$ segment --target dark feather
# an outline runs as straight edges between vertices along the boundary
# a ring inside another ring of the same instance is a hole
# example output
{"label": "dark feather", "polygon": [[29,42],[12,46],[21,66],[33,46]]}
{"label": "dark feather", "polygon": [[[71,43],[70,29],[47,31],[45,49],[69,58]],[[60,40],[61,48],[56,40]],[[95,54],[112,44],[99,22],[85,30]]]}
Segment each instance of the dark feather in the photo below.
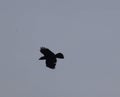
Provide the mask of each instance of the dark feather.
{"label": "dark feather", "polygon": [[64,57],[62,53],[57,53],[55,56],[57,57],[55,58],[59,58],[63,59]]}
{"label": "dark feather", "polygon": [[55,54],[47,48],[43,47],[41,47],[40,52],[46,56],[53,56]]}
{"label": "dark feather", "polygon": [[46,60],[46,66],[52,69],[55,69],[56,63],[57,62],[53,62],[50,60]]}
{"label": "dark feather", "polygon": [[40,60],[45,60],[46,59],[45,56],[43,56],[38,59]]}
{"label": "dark feather", "polygon": [[57,58],[59,58],[63,59],[64,57],[62,53],[57,53],[56,55],[51,51],[47,48],[43,47],[42,48],[41,46],[40,51],[44,56],[43,55],[40,59],[39,57],[39,60],[46,60],[46,66],[52,69],[55,69],[56,64],[57,60]]}

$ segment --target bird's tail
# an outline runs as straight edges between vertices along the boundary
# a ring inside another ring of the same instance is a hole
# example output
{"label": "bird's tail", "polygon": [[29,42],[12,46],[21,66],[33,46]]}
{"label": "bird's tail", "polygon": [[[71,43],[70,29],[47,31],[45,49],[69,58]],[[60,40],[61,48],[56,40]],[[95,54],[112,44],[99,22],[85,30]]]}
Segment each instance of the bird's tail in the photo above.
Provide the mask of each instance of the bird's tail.
{"label": "bird's tail", "polygon": [[58,53],[55,55],[57,59],[58,58],[64,59],[64,57],[62,53]]}

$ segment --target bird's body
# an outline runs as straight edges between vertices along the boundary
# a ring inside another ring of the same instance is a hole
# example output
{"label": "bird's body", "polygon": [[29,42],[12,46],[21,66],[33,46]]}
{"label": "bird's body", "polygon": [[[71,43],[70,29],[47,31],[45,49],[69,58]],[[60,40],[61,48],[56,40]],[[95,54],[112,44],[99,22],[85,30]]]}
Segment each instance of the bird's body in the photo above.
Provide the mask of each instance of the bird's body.
{"label": "bird's body", "polygon": [[40,51],[44,56],[43,55],[40,59],[39,57],[39,60],[46,60],[46,66],[52,69],[55,69],[56,64],[57,60],[57,58],[59,58],[63,59],[64,57],[62,53],[59,53],[55,54],[47,48],[43,47],[41,47]]}

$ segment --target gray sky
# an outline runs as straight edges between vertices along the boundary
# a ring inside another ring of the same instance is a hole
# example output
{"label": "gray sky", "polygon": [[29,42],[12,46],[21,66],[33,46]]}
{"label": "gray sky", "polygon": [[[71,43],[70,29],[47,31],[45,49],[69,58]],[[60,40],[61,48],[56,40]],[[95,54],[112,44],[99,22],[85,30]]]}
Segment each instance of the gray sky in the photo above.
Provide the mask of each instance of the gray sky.
{"label": "gray sky", "polygon": [[[120,97],[120,34],[120,0],[0,0],[0,97]],[[39,47],[44,46],[49,48],[56,53],[61,52],[64,54],[65,58],[64,60],[58,60],[55,71],[45,67],[44,61],[39,61],[38,58],[43,55],[39,51]]]}

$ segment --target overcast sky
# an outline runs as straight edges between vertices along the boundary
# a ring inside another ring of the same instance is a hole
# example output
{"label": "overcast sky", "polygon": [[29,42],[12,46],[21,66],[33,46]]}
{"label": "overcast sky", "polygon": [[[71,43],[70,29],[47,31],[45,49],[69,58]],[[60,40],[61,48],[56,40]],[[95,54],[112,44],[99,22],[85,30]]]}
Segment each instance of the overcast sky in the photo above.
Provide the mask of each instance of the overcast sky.
{"label": "overcast sky", "polygon": [[[0,0],[0,97],[120,97],[120,0]],[[47,47],[56,53],[61,52],[64,54],[65,58],[64,60],[58,60],[55,71],[46,67],[44,61],[37,60],[43,55],[38,51],[42,46]]]}

